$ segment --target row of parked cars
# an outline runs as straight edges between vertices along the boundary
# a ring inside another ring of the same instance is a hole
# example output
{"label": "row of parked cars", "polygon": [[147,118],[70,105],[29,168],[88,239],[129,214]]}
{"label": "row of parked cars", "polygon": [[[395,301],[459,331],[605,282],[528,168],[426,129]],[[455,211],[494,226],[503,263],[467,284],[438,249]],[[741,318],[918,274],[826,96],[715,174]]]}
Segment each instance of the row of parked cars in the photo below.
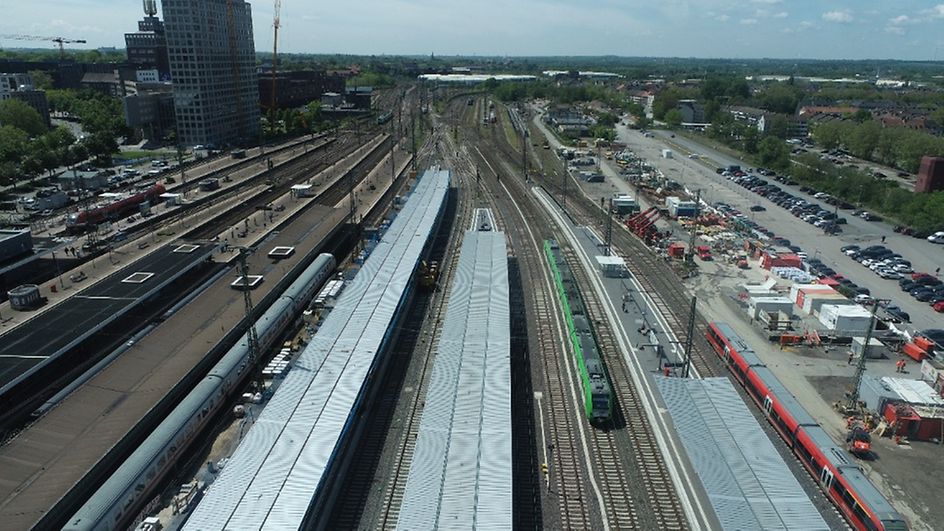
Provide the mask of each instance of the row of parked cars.
{"label": "row of parked cars", "polygon": [[897,280],[902,291],[908,293],[918,301],[930,304],[935,311],[944,313],[944,282],[935,276],[927,273],[914,272],[911,263],[900,255],[881,245],[875,245],[863,248],[853,244],[840,248],[845,254],[885,279],[892,280]]}
{"label": "row of parked cars", "polygon": [[[790,211],[793,215],[830,234],[842,233],[841,225],[846,224],[847,220],[833,212],[828,211],[819,206],[796,196],[765,180],[750,174],[740,176],[732,175],[728,178],[738,184],[766,198],[775,204]],[[751,210],[758,211],[764,209],[757,204],[758,209],[752,206]]]}

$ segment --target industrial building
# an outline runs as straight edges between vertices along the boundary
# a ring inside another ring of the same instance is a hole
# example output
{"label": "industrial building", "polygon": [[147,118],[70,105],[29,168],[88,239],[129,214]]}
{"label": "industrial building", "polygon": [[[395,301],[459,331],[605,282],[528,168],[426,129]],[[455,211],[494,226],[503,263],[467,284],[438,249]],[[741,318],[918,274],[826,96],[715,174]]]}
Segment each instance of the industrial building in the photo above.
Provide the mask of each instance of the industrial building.
{"label": "industrial building", "polygon": [[22,256],[32,253],[33,247],[32,236],[29,229],[0,229],[0,264]]}
{"label": "industrial building", "polygon": [[273,73],[265,72],[259,75],[258,82],[260,103],[262,107],[270,107],[272,102],[273,78],[274,76],[276,93],[275,107],[280,109],[301,107],[313,101],[319,101],[323,94],[331,92],[338,93],[343,92],[345,88],[345,80],[342,76],[322,70],[307,70],[305,71],[293,71]]}
{"label": "industrial building", "polygon": [[215,147],[244,144],[258,139],[260,123],[259,98],[250,4],[242,0],[162,0],[169,59],[174,88],[174,96],[177,130],[182,143],[189,146],[200,145]]}
{"label": "industrial building", "polygon": [[941,190],[944,190],[944,157],[923,156],[921,164],[914,190],[917,193],[928,193]]}

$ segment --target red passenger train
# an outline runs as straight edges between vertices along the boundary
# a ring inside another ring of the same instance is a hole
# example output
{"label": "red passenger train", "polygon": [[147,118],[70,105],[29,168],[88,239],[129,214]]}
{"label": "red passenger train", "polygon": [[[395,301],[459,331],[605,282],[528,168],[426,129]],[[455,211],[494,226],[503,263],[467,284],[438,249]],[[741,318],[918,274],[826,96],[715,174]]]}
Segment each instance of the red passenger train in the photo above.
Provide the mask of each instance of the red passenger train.
{"label": "red passenger train", "polygon": [[67,229],[71,232],[80,232],[88,228],[106,221],[118,219],[133,212],[141,204],[145,202],[156,203],[160,201],[160,196],[166,192],[165,186],[158,183],[148,188],[94,207],[72,214],[66,220]]}
{"label": "red passenger train", "polygon": [[902,517],[876,488],[844,449],[836,445],[833,440],[750,348],[727,323],[715,322],[709,325],[707,339],[735,377],[766,415],[769,421],[849,522],[858,530],[881,530],[892,531],[907,530],[907,525]]}

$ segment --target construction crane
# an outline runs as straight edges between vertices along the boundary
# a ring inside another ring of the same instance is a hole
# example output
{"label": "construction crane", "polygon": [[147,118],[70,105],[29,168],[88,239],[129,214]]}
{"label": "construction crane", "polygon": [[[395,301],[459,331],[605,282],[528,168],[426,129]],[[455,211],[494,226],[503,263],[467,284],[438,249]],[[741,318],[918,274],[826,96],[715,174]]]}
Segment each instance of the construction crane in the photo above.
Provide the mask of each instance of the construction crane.
{"label": "construction crane", "polygon": [[274,0],[273,37],[272,77],[271,99],[270,104],[270,111],[274,111],[276,108],[277,99],[276,95],[277,85],[277,55],[278,33],[280,26],[280,16],[281,0]]}
{"label": "construction crane", "polygon": [[83,39],[69,39],[62,37],[50,37],[16,34],[11,35],[0,35],[0,39],[6,39],[28,41],[43,41],[54,42],[58,44],[60,55],[60,60],[63,61],[65,57],[64,44],[85,44],[87,41]]}

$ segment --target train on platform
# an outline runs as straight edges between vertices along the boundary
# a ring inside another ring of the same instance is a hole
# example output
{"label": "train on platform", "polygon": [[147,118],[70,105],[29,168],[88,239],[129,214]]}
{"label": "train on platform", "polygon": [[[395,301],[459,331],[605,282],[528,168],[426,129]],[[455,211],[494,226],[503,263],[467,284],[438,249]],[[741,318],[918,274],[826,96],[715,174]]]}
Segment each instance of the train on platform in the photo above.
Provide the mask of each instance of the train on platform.
{"label": "train on platform", "polygon": [[161,196],[167,191],[161,183],[157,183],[149,187],[129,195],[119,195],[112,197],[108,197],[106,201],[94,206],[68,216],[66,220],[66,229],[71,233],[77,233],[85,231],[101,223],[119,219],[131,213],[145,202],[155,204],[161,200]]}
{"label": "train on platform", "polygon": [[852,526],[859,531],[902,531],[908,528],[903,518],[877,489],[844,449],[836,445],[830,436],[760,359],[750,346],[725,322],[712,322],[708,326],[707,340],[734,376],[764,413],[768,420]]}
{"label": "train on platform", "polygon": [[[64,529],[68,531],[97,531],[128,528],[146,501],[154,497],[154,490],[169,473],[176,470],[181,453],[202,431],[251,373],[247,333],[232,347],[197,385],[70,519]],[[289,325],[304,309],[307,303],[330,277],[336,268],[336,261],[333,255],[324,252],[318,256],[255,323],[260,353],[273,347]]]}
{"label": "train on platform", "polygon": [[569,337],[573,346],[580,376],[586,417],[593,423],[602,424],[612,419],[613,399],[609,377],[599,349],[597,340],[573,273],[563,257],[558,242],[551,240],[544,240],[544,250],[552,271],[557,292],[562,304]]}

